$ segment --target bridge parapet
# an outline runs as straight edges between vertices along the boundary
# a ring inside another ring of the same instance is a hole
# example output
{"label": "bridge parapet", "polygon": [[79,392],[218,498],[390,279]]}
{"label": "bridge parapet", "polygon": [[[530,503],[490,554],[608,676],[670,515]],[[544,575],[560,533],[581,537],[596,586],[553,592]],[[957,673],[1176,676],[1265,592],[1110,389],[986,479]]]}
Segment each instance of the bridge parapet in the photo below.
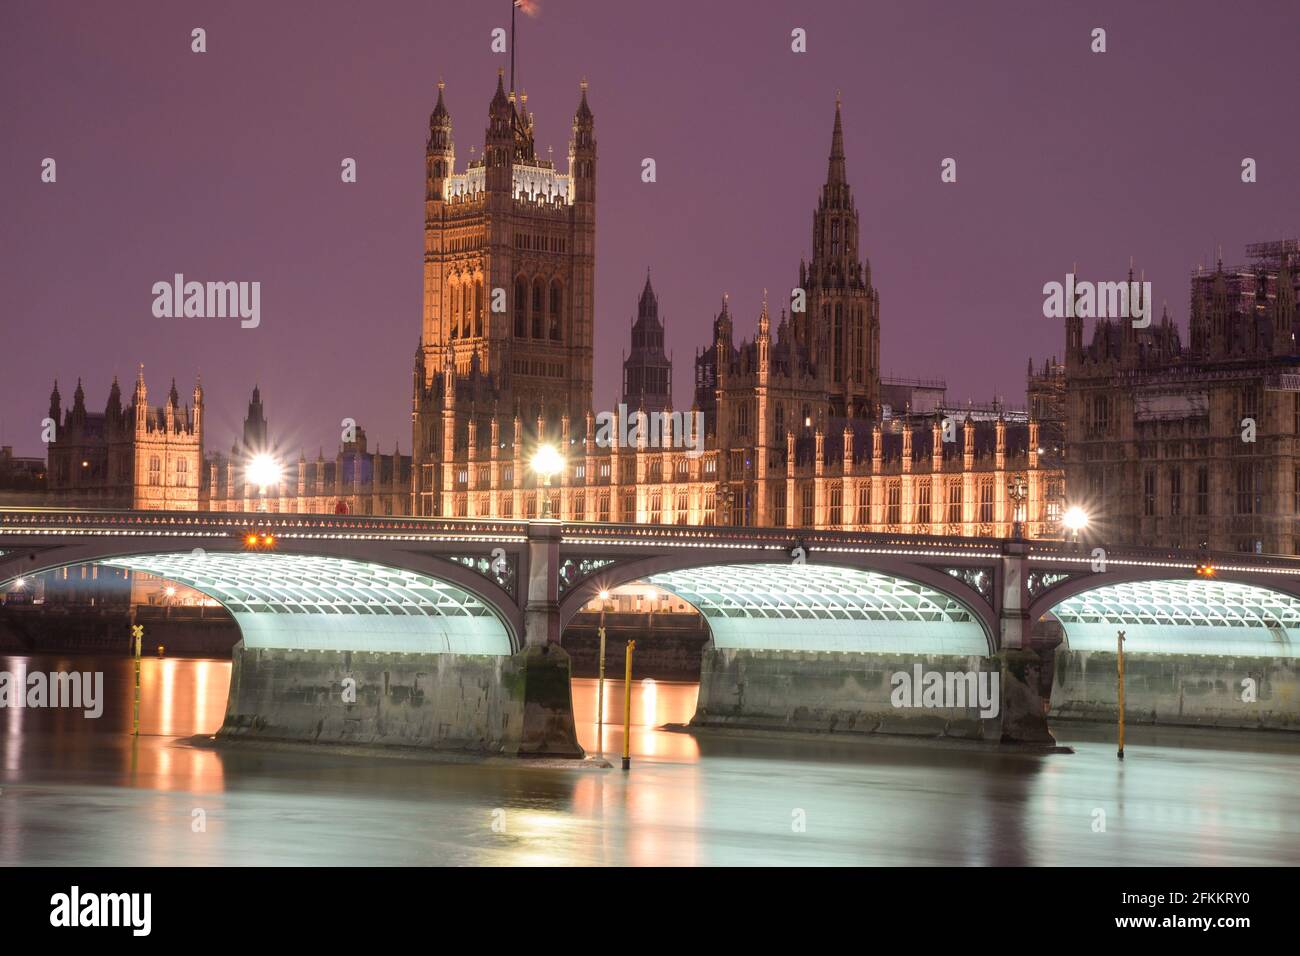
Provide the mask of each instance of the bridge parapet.
{"label": "bridge parapet", "polygon": [[198,513],[192,512],[34,509],[0,510],[0,538],[33,535],[157,534],[194,535],[236,535],[252,530],[272,532],[282,537],[330,537],[372,540],[447,540],[522,542],[529,536],[529,522],[467,519],[395,518],[347,515],[284,514],[261,512]]}
{"label": "bridge parapet", "polygon": [[753,528],[683,525],[640,525],[566,522],[561,525],[562,540],[569,546],[596,545],[671,547],[775,548],[787,551],[800,544],[825,550],[850,549],[867,553],[874,552],[896,554],[914,553],[938,556],[995,557],[1002,551],[1003,538],[950,538],[933,536],[843,531],[815,531],[811,529]]}

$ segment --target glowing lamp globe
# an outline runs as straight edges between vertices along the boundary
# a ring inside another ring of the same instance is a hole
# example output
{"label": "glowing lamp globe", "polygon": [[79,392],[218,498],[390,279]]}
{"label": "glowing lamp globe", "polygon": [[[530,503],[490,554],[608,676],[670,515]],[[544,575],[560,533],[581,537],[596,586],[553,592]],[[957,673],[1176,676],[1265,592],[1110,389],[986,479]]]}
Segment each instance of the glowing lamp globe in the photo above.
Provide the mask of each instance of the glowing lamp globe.
{"label": "glowing lamp globe", "polygon": [[246,467],[246,478],[248,482],[263,488],[278,484],[281,476],[281,467],[271,456],[264,454],[259,454],[252,459]]}
{"label": "glowing lamp globe", "polygon": [[555,446],[548,444],[538,447],[531,460],[531,466],[535,472],[547,479],[559,473],[564,468],[564,458]]}

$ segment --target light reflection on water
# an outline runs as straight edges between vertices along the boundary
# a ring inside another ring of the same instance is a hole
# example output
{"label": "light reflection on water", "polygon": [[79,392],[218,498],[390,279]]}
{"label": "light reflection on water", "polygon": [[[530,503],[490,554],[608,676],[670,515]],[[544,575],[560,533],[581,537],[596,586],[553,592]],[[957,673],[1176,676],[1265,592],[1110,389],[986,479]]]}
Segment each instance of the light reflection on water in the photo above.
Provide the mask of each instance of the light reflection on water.
{"label": "light reflection on water", "polygon": [[[130,736],[134,668],[129,658],[0,657],[0,671],[103,670],[105,677],[105,715],[89,721],[78,710],[0,709],[0,864],[131,865],[314,864],[619,864],[623,865],[880,864],[1282,865],[1300,858],[1300,827],[1292,797],[1300,788],[1300,760],[1293,735],[1180,736],[1134,729],[1123,764],[1116,760],[1109,728],[1057,727],[1077,754],[1039,757],[834,742],[823,737],[778,741],[656,732],[659,724],[688,722],[695,710],[695,684],[634,682],[632,689],[631,772],[617,770],[623,739],[623,682],[606,681],[603,750],[616,769],[557,768],[510,761],[440,763],[332,753],[205,749],[177,739],[216,731],[224,713],[231,664],[215,660],[142,660],[141,737]],[[575,680],[572,691],[580,740],[591,753],[597,749],[596,681]],[[1106,833],[1092,829],[1098,807],[1106,811]],[[205,812],[206,830],[191,829],[197,809]]]}
{"label": "light reflection on water", "polygon": [[[645,680],[632,682],[631,709],[631,755],[680,761],[696,760],[699,756],[699,748],[694,738],[687,734],[668,732],[655,729],[667,724],[687,724],[695,713],[698,683]],[[624,704],[625,688],[623,681],[606,679],[603,704],[604,728],[597,725],[597,679],[577,678],[572,683],[574,715],[580,744],[591,755],[603,754],[606,758],[622,756],[625,712]]]}
{"label": "light reflection on water", "polygon": [[[214,733],[220,728],[225,712],[231,669],[230,661],[142,657],[141,662],[140,735],[180,737]],[[0,735],[12,745],[26,733],[53,733],[61,736],[104,733],[122,734],[131,732],[134,703],[134,662],[128,658],[0,656],[0,670],[11,672],[17,685],[25,684],[28,668],[48,672],[59,671],[102,672],[104,676],[104,709],[99,719],[86,719],[79,710],[10,708],[0,709]],[[698,748],[690,735],[659,732],[656,728],[668,723],[686,724],[694,714],[698,688],[696,683],[647,681],[632,681],[632,755],[680,760],[698,759]],[[624,682],[605,679],[603,733],[596,720],[597,679],[579,679],[572,682],[573,705],[580,743],[589,752],[621,755],[624,735]]]}

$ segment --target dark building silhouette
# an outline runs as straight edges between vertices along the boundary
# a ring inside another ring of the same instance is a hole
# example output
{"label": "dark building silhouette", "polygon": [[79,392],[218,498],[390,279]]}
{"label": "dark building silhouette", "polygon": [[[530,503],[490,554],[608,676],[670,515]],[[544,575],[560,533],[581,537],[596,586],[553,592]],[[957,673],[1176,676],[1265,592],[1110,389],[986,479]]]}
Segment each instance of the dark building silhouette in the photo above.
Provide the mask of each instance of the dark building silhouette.
{"label": "dark building silhouette", "polygon": [[648,271],[646,281],[638,303],[637,316],[631,327],[631,350],[624,359],[622,401],[631,410],[643,409],[649,412],[662,411],[671,406],[672,372],[671,362],[664,349],[664,326],[658,316],[658,301],[652,287]]}

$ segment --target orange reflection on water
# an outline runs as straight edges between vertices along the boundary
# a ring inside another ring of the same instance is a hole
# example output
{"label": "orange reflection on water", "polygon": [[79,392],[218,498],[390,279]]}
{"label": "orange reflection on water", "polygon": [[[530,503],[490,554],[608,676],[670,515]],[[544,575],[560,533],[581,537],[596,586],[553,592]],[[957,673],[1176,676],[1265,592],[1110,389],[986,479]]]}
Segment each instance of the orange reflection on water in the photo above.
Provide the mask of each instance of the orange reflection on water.
{"label": "orange reflection on water", "polygon": [[[231,668],[229,661],[166,658],[141,658],[140,733],[168,736],[211,735],[219,729],[224,718]],[[134,704],[134,660],[128,659],[121,663],[112,662],[109,666],[122,668],[124,680],[120,686],[123,699],[114,700],[114,695],[109,696],[108,707],[120,702],[125,723],[129,730]]]}
{"label": "orange reflection on water", "polygon": [[[698,693],[698,683],[647,680],[631,683],[631,755],[678,761],[694,761],[700,755],[694,737],[686,734],[657,730],[665,724],[687,724],[694,715]],[[602,753],[608,758],[621,756],[624,736],[624,681],[605,679],[603,736],[597,721],[597,679],[575,678],[571,683],[576,728],[580,743],[591,756]]]}
{"label": "orange reflection on water", "polygon": [[88,688],[100,674],[100,717],[89,716],[85,707],[5,707],[0,713],[0,753],[4,768],[36,775],[75,768],[111,775],[122,785],[168,790],[214,791],[222,788],[223,767],[217,754],[210,750],[180,745],[173,738],[215,734],[223,720],[231,668],[229,661],[143,658],[140,662],[139,736],[132,734],[136,694],[135,661],[129,657],[0,656],[0,670],[12,674],[21,688],[29,673],[81,673]]}

